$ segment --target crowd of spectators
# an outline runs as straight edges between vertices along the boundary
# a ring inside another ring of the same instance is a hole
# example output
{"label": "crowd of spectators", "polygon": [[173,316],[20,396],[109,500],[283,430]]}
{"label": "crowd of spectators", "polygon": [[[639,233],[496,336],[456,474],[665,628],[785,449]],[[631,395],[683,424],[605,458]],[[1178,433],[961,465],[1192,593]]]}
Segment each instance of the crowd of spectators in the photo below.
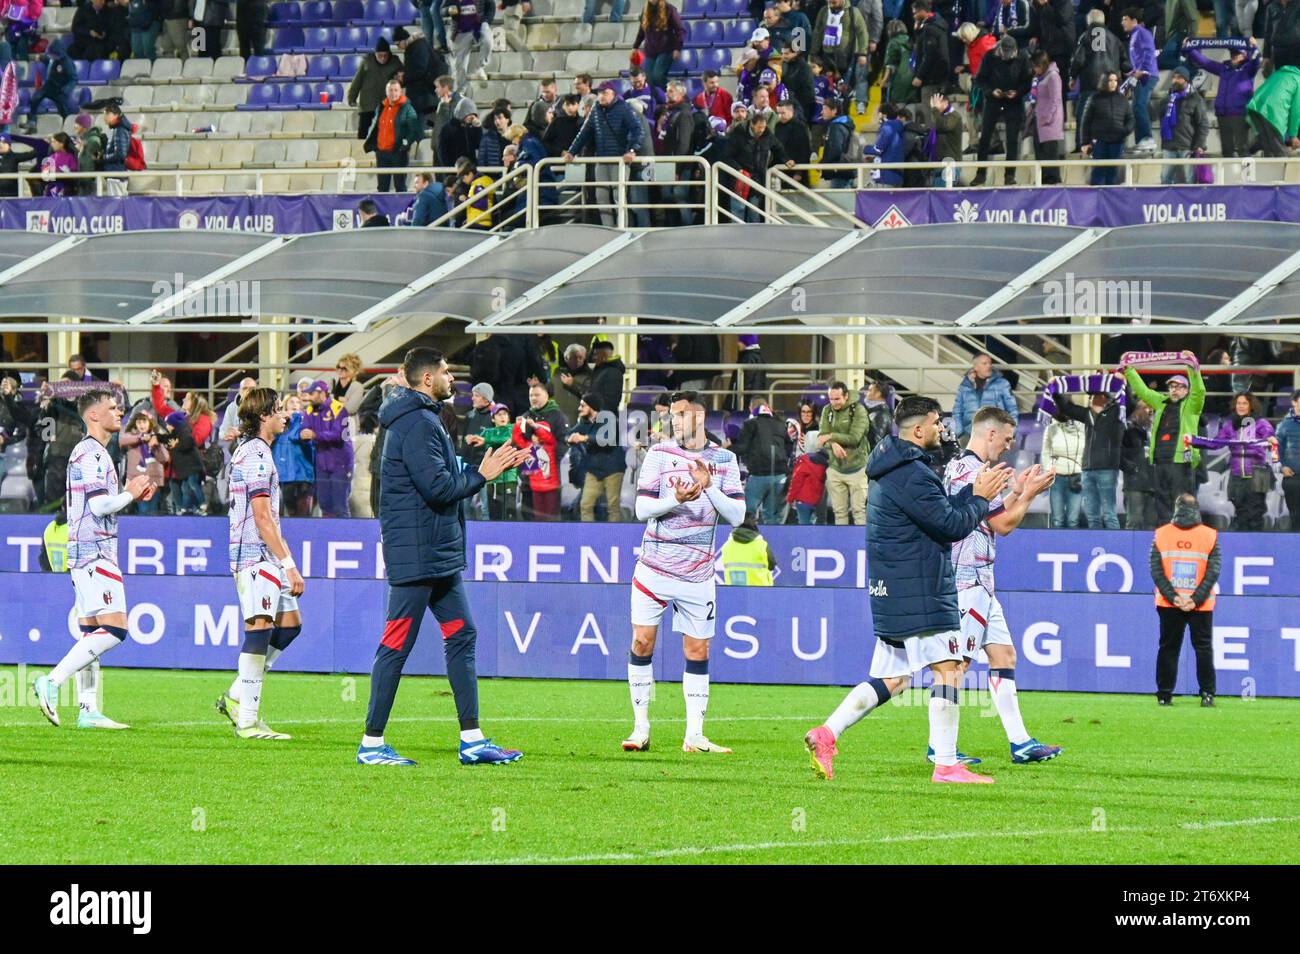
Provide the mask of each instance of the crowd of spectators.
{"label": "crowd of spectators", "polygon": [[[1292,392],[1291,378],[1257,372],[1244,359],[1295,360],[1292,347],[1232,338],[1199,362],[1191,352],[1166,354],[1157,368],[1117,355],[1115,371],[1062,377],[1035,393],[1017,389],[1013,374],[999,372],[991,355],[980,353],[952,396],[948,444],[938,466],[964,445],[977,410],[993,405],[1021,419],[1020,433],[1007,459],[1019,469],[1037,463],[1058,473],[1040,522],[1054,528],[1149,529],[1168,521],[1179,494],[1198,494],[1207,515],[1228,529],[1250,531],[1297,525],[1300,512],[1300,390]],[[624,392],[625,364],[605,335],[564,347],[543,336],[491,335],[451,356],[456,365],[469,367],[468,407],[445,403],[441,416],[465,464],[506,443],[533,451],[525,464],[494,479],[469,505],[470,518],[502,520],[617,520],[631,518],[624,501],[648,446],[671,436],[669,396],[679,390],[711,391],[726,378],[701,360],[719,361],[716,336],[641,337],[639,363],[681,355],[672,372],[638,371],[656,405],[630,408]],[[749,395],[709,436],[734,450],[746,473],[746,506],[762,524],[866,524],[867,455],[892,428],[895,383],[880,374],[857,391],[838,379],[785,413],[763,393]],[[328,377],[303,376],[284,397],[291,424],[273,447],[288,516],[370,517],[378,511],[375,448],[383,446],[378,409],[396,377],[366,380],[359,358],[345,354]],[[155,371],[149,393],[133,401],[116,381],[125,421],[110,450],[126,476],[147,475],[159,493],[135,505],[137,513],[211,514],[224,512],[225,468],[238,436],[238,401],[258,383],[250,376],[215,410],[197,390],[177,396],[168,377]],[[27,473],[37,508],[55,510],[62,499],[68,456],[83,434],[74,410],[78,391],[96,380],[75,355],[59,382],[41,385],[30,402],[15,379],[0,371],[0,448],[25,443]],[[1255,391],[1290,394],[1268,406]],[[1221,403],[1207,393],[1232,388]]]}

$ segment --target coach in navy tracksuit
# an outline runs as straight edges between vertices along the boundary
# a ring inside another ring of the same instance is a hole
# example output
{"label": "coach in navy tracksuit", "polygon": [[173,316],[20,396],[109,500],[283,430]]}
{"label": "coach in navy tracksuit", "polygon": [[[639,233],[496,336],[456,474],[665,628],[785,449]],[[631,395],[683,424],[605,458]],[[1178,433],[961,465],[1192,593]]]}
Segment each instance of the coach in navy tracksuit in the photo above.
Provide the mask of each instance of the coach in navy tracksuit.
{"label": "coach in navy tracksuit", "polygon": [[439,419],[442,402],[451,398],[453,379],[440,351],[418,347],[407,352],[400,372],[406,385],[392,388],[378,412],[385,433],[380,462],[380,514],[382,545],[389,581],[387,620],[373,666],[365,735],[356,759],[361,764],[414,765],[413,761],[400,756],[382,740],[406,659],[413,648],[427,607],[440,625],[447,670],[461,727],[460,760],[464,764],[516,761],[523,753],[494,746],[479,730],[475,654],[476,632],[460,575],[466,564],[465,521],[461,502],[477,493],[488,480],[521,463],[529,453],[506,445],[485,457],[476,469],[461,469],[450,437]]}

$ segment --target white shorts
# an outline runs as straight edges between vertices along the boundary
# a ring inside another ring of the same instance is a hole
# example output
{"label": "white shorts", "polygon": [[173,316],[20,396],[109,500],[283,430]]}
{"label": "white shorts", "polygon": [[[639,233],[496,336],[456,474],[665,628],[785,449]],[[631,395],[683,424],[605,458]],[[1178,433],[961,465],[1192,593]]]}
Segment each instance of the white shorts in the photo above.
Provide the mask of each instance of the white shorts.
{"label": "white shorts", "polygon": [[683,581],[662,575],[638,562],[633,577],[631,599],[631,619],[634,626],[658,626],[666,608],[671,604],[673,608],[673,631],[699,639],[710,639],[714,635],[716,619],[716,584],[713,578],[701,582]]}
{"label": "white shorts", "polygon": [[961,632],[955,630],[916,635],[902,640],[903,646],[897,647],[878,639],[871,663],[869,674],[872,678],[891,678],[909,676],[926,668],[934,663],[948,661],[960,662],[963,657],[961,650]]}
{"label": "white shorts", "polygon": [[962,644],[961,648],[964,656],[979,662],[987,662],[987,657],[983,650],[987,644],[1014,645],[998,598],[982,586],[974,586],[958,591],[961,618]]}
{"label": "white shorts", "polygon": [[74,587],[76,611],[79,618],[95,617],[106,614],[127,612],[122,573],[117,566],[107,560],[97,560],[86,566],[71,569],[70,574]]}
{"label": "white shorts", "polygon": [[287,573],[274,563],[265,561],[239,571],[234,574],[240,601],[242,619],[246,621],[259,616],[275,619],[282,613],[298,611],[298,599],[290,594]]}

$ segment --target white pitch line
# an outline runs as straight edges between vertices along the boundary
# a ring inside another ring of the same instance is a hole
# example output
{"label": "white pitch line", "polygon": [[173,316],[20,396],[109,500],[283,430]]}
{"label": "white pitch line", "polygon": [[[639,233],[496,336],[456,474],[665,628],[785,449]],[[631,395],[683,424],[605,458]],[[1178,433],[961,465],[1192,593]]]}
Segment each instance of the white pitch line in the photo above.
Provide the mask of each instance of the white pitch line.
{"label": "white pitch line", "polygon": [[[491,716],[492,723],[526,722],[539,723],[621,723],[627,720],[622,717],[549,717],[521,716]],[[716,717],[710,716],[709,722],[816,722],[822,716],[750,716]],[[145,722],[134,724],[139,728],[157,728],[220,727],[226,724],[223,718],[214,715],[212,719],[187,721]],[[350,718],[273,719],[277,724],[300,725],[359,724],[364,721],[364,712],[358,712],[357,716]],[[415,723],[455,721],[451,714],[440,716],[394,717],[389,719],[390,723]],[[0,728],[44,728],[48,723],[35,719],[28,721],[10,721],[0,722]],[[685,718],[667,718],[656,720],[660,724],[685,724]]]}
{"label": "white pitch line", "polygon": [[[533,855],[502,859],[477,859],[452,862],[458,865],[574,864],[619,861],[646,861],[717,854],[744,853],[773,850],[843,847],[922,842],[958,840],[1067,836],[1087,834],[1136,833],[1167,832],[1175,829],[1168,826],[1145,827],[1110,826],[1102,832],[1096,832],[1091,828],[927,833],[889,836],[865,839],[835,839],[763,842],[727,845],[691,846],[636,852],[616,852],[597,854],[562,856],[545,856]],[[1300,815],[1275,818],[1254,818],[1181,824],[1177,827],[1184,830],[1197,830],[1300,822]]]}

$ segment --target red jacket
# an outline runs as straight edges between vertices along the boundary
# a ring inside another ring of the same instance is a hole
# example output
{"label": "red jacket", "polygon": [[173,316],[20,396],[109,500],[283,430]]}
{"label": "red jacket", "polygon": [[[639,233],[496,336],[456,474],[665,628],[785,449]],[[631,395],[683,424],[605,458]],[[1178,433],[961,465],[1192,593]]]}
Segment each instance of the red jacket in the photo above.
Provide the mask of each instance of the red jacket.
{"label": "red jacket", "polygon": [[730,92],[720,85],[711,103],[706,104],[707,94],[702,92],[695,97],[694,104],[697,108],[705,111],[708,116],[718,116],[729,125],[732,120],[732,114],[733,98]]}
{"label": "red jacket", "polygon": [[798,458],[789,482],[787,493],[787,503],[803,503],[813,506],[819,504],[823,496],[825,487],[827,467],[816,463],[811,459],[811,455],[805,454]]}
{"label": "red jacket", "polygon": [[978,75],[979,69],[985,55],[989,53],[998,43],[998,39],[990,34],[978,36],[967,48],[967,55],[969,63],[969,73],[973,77]]}
{"label": "red jacket", "polygon": [[[560,486],[559,468],[560,456],[557,452],[558,440],[550,425],[545,420],[531,420],[530,434],[524,435],[521,425],[524,418],[520,417],[514,424],[513,443],[520,448],[534,448],[532,458],[520,466],[520,474],[528,476],[530,489],[536,493],[558,490]],[[537,439],[534,444],[533,437]]]}

